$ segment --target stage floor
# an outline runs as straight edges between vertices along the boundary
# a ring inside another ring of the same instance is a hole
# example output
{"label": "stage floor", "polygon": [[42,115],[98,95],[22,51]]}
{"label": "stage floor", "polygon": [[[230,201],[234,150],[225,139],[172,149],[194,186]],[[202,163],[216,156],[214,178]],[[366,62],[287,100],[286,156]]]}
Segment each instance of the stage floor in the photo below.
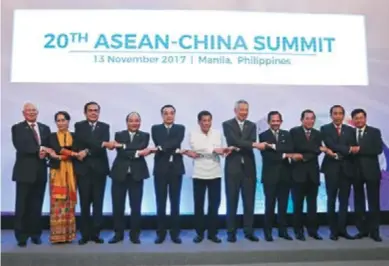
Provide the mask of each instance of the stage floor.
{"label": "stage floor", "polygon": [[[183,241],[181,245],[174,244],[169,239],[162,245],[154,245],[155,231],[142,231],[142,245],[132,245],[128,239],[121,243],[115,244],[100,244],[90,243],[81,247],[76,243],[64,245],[52,245],[48,243],[48,232],[44,233],[42,239],[44,243],[39,246],[28,243],[27,247],[21,248],[16,245],[12,231],[2,231],[1,238],[2,265],[38,265],[42,266],[49,265],[102,265],[209,265],[279,263],[319,262],[334,261],[365,261],[369,260],[380,261],[389,260],[389,226],[383,226],[380,231],[384,241],[377,243],[368,238],[360,240],[346,240],[332,241],[328,239],[328,228],[320,228],[320,234],[326,239],[319,241],[308,238],[306,242],[296,241],[289,241],[275,238],[274,242],[267,242],[263,240],[262,230],[258,230],[257,234],[261,239],[259,243],[246,241],[240,232],[237,243],[232,244],[225,241],[225,231],[220,232],[219,236],[223,237],[223,243],[215,244],[206,240],[199,244],[195,244],[191,241],[194,236],[194,231],[183,231],[181,236]],[[113,232],[103,232],[102,237],[107,241],[112,236]],[[355,233],[355,229],[349,228],[350,233]]]}

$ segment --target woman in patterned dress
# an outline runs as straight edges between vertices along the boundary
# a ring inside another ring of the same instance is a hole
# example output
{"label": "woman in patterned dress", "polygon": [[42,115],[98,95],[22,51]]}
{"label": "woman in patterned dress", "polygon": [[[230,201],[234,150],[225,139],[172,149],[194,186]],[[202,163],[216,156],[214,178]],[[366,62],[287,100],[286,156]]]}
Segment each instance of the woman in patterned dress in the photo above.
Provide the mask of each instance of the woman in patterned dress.
{"label": "woman in patterned dress", "polygon": [[58,129],[56,133],[52,133],[49,140],[50,148],[54,151],[50,153],[50,159],[49,163],[50,169],[50,243],[71,243],[76,237],[75,207],[77,200],[76,180],[73,168],[73,159],[79,154],[75,152],[74,137],[73,133],[69,132],[69,127],[70,115],[64,111],[60,111],[55,114],[55,121]]}

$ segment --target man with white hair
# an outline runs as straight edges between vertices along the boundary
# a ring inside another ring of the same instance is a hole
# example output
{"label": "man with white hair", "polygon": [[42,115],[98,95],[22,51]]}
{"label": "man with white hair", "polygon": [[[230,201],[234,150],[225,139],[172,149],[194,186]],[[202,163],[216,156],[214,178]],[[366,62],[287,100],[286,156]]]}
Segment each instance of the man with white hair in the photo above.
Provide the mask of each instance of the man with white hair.
{"label": "man with white hair", "polygon": [[48,147],[48,139],[51,133],[50,129],[47,125],[37,122],[38,110],[34,104],[30,103],[26,103],[23,108],[24,121],[12,126],[12,141],[16,151],[16,159],[13,171],[12,180],[16,182],[15,226],[14,227],[16,239],[19,247],[25,247],[29,236],[32,242],[37,245],[41,244],[41,223],[40,223],[45,190],[47,179],[47,170],[46,157],[50,150]]}
{"label": "man with white hair", "polygon": [[110,176],[112,179],[112,197],[114,224],[115,236],[108,242],[112,244],[120,242],[124,239],[124,231],[126,227],[125,210],[125,199],[128,191],[131,211],[131,229],[129,238],[133,244],[140,244],[139,238],[141,226],[141,206],[143,194],[143,187],[144,179],[150,178],[149,172],[145,157],[151,153],[151,149],[148,149],[150,134],[139,130],[141,123],[141,118],[138,112],[132,112],[126,116],[127,129],[116,133],[115,136],[115,146],[117,149],[117,154],[112,166]]}

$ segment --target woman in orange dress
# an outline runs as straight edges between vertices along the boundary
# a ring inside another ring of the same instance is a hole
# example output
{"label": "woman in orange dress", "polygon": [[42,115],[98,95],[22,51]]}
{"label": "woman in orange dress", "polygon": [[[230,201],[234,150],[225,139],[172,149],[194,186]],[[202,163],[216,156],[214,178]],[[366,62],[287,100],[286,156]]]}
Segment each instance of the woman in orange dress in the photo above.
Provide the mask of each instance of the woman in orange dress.
{"label": "woman in orange dress", "polygon": [[55,114],[55,120],[58,129],[56,133],[52,133],[49,140],[50,147],[53,151],[50,155],[50,159],[49,163],[50,169],[50,243],[71,243],[76,237],[75,207],[77,202],[76,185],[76,180],[73,168],[73,159],[78,155],[75,151],[74,136],[69,130],[70,115],[64,111],[60,111]]}

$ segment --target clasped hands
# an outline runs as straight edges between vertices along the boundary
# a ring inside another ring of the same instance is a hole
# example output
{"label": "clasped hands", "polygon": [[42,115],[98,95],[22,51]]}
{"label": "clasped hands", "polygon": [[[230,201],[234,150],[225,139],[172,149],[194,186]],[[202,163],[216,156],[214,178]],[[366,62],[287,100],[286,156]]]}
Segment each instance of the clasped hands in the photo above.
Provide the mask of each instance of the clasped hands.
{"label": "clasped hands", "polygon": [[44,158],[48,156],[49,156],[54,159],[60,160],[69,159],[67,158],[72,157],[76,158],[81,161],[85,158],[88,152],[88,150],[83,150],[78,152],[70,151],[69,150],[70,153],[66,155],[64,154],[57,154],[53,149],[46,147],[41,147],[41,149],[39,153],[39,158],[43,159]]}
{"label": "clasped hands", "polygon": [[[232,151],[237,150],[239,149],[233,146],[229,146],[231,147],[219,148],[214,148],[212,152],[212,153],[217,154],[223,156],[228,156]],[[197,152],[190,150],[180,150],[179,154],[180,153],[194,159],[201,157],[201,154]]]}

